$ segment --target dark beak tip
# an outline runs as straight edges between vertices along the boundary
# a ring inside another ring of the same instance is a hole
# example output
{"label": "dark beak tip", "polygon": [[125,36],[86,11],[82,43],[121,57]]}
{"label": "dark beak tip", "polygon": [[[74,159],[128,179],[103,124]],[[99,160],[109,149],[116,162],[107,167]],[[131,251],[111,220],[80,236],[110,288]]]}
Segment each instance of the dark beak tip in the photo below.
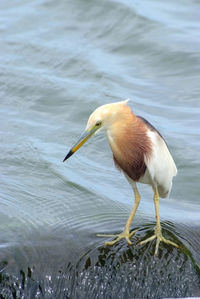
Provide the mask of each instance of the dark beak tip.
{"label": "dark beak tip", "polygon": [[63,160],[64,163],[68,158],[67,155]]}
{"label": "dark beak tip", "polygon": [[69,152],[63,160],[64,163],[71,155],[73,155],[74,152],[71,150]]}

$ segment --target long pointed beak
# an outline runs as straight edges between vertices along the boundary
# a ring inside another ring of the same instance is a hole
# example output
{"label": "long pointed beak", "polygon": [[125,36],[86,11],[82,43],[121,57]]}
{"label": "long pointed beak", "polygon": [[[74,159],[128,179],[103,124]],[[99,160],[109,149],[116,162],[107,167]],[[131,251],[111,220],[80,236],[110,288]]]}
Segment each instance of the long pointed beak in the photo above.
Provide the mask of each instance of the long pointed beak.
{"label": "long pointed beak", "polygon": [[97,129],[95,128],[90,128],[86,130],[85,130],[73,147],[72,147],[66,156],[63,161],[64,162],[78,150],[91,136],[95,133]]}

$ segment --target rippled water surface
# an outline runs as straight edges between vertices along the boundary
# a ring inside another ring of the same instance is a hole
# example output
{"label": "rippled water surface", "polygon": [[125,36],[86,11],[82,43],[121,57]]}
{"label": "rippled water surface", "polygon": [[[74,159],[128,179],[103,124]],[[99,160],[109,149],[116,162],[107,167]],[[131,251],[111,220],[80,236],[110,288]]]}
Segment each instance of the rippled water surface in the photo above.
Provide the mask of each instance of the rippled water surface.
{"label": "rippled water surface", "polygon": [[[0,0],[0,185],[0,298],[160,298],[200,296],[200,198],[200,38],[199,1],[140,1],[118,0],[111,1],[67,0],[6,1]],[[166,139],[177,165],[178,175],[174,180],[171,197],[160,202],[160,213],[164,235],[180,244],[180,250],[161,244],[158,257],[154,257],[155,242],[139,247],[139,240],[153,233],[155,221],[151,187],[139,185],[142,200],[132,226],[139,229],[133,240],[133,246],[128,246],[124,240],[110,249],[103,245],[104,239],[95,237],[97,233],[116,233],[121,231],[131,210],[133,199],[132,190],[123,176],[113,165],[112,155],[103,132],[89,141],[67,163],[62,163],[63,158],[84,128],[89,114],[99,105],[129,98],[129,104],[134,112],[148,119]]]}

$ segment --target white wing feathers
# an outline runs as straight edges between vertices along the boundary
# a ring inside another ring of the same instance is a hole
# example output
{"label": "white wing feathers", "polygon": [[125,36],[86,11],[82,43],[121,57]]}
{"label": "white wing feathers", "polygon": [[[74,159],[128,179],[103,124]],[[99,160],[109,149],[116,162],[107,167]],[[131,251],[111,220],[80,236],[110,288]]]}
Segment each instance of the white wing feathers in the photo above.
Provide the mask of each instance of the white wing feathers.
{"label": "white wing feathers", "polygon": [[163,138],[155,131],[148,130],[148,135],[150,139],[151,139],[152,143],[153,152],[151,158],[145,161],[151,179],[153,184],[157,185],[160,197],[166,197],[170,192],[172,185],[172,180],[174,175],[175,177],[177,173],[177,169],[174,161]]}

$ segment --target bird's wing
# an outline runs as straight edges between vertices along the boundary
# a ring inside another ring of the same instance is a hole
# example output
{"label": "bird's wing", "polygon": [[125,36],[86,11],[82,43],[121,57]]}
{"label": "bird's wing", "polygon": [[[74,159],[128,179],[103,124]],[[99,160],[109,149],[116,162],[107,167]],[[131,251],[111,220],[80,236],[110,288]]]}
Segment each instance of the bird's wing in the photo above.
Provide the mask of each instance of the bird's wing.
{"label": "bird's wing", "polygon": [[177,172],[177,169],[174,161],[164,140],[158,132],[154,130],[149,129],[147,133],[149,138],[151,139],[152,145],[152,154],[150,158],[145,161],[150,175],[153,182],[158,186],[158,190],[161,197],[166,197],[170,191],[171,189],[173,176],[176,176]]}

